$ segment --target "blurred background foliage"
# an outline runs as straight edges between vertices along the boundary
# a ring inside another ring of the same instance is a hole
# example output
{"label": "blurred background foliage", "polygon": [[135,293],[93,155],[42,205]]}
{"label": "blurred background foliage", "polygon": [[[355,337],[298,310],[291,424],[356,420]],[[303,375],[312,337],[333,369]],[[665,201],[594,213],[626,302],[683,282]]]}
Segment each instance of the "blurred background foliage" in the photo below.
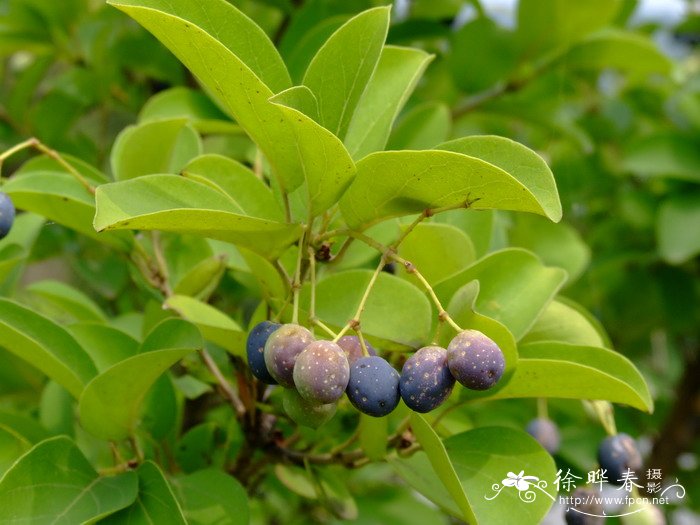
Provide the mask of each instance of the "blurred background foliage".
{"label": "blurred background foliage", "polygon": [[[479,254],[510,245],[532,249],[548,264],[566,267],[570,277],[563,294],[587,307],[606,328],[614,348],[634,360],[649,381],[658,407],[653,415],[618,409],[619,429],[644,438],[648,463],[678,477],[688,490],[688,508],[676,514],[677,523],[698,518],[687,513],[700,510],[700,471],[698,467],[700,420],[700,258],[700,5],[695,1],[664,2],[626,0],[552,1],[405,0],[395,2],[388,43],[420,47],[436,55],[392,132],[388,148],[425,149],[459,135],[498,134],[517,140],[538,151],[553,168],[564,207],[564,222],[554,225],[539,217],[494,213],[488,236],[473,240]],[[117,135],[126,125],[181,117],[188,126],[176,128],[170,147],[187,148],[189,128],[201,134],[203,151],[224,154],[252,165],[260,161],[251,142],[200,89],[195,79],[151,36],[126,16],[98,0],[0,0],[0,150],[33,135],[51,147],[110,172],[110,153]],[[144,324],[151,326],[165,314],[129,284],[134,278],[116,252],[56,224],[46,229],[29,215],[18,220],[20,233],[0,242],[4,292],[48,274],[87,290],[95,301],[129,330],[135,310],[144,312]],[[268,32],[298,83],[311,57],[330,34],[358,11],[388,2],[365,0],[230,0]],[[402,516],[406,523],[440,523],[441,516],[402,491],[378,481],[389,475],[375,466],[352,474],[349,491],[367,512],[360,512],[361,523],[384,523]],[[602,430],[582,423],[587,417],[577,402],[551,402],[550,412],[563,430],[564,447],[557,464],[589,469]],[[250,274],[250,260],[232,250],[216,296],[217,304],[244,324],[261,291]],[[0,353],[0,407],[31,406],[42,381],[38,374],[6,353]],[[299,494],[300,516],[331,520],[306,499],[305,487],[293,472],[280,472],[267,488],[267,514],[290,517],[286,486]],[[470,415],[476,421],[523,426],[536,410],[530,404],[510,401],[475,407]],[[224,249],[219,243],[197,241],[184,251],[180,237],[164,236],[171,264],[182,268]],[[20,234],[31,263],[22,277],[11,266]],[[43,286],[27,292],[45,312],[59,291]],[[61,428],[60,411],[41,412],[50,428]],[[5,167],[7,175],[25,159],[18,157]],[[339,505],[348,504],[346,490],[338,489]],[[337,473],[329,472],[329,484],[338,488]],[[44,396],[44,404],[60,402]]]}

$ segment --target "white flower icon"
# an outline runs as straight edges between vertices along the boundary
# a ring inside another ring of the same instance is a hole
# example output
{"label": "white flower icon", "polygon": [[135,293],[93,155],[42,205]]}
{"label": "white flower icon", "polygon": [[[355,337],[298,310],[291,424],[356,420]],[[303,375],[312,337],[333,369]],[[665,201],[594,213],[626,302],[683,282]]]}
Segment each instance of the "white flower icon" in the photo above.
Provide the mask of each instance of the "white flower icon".
{"label": "white flower icon", "polygon": [[503,487],[504,486],[517,488],[519,492],[525,491],[529,489],[532,482],[539,481],[539,478],[535,476],[524,476],[524,470],[517,475],[512,472],[508,472],[506,478],[502,480]]}

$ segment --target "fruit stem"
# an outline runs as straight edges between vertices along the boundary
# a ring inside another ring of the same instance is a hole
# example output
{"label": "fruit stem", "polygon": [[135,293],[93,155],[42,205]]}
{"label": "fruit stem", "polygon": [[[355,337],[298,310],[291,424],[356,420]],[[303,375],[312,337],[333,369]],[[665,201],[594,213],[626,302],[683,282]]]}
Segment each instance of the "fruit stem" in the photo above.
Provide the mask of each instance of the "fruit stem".
{"label": "fruit stem", "polygon": [[547,398],[537,398],[537,412],[538,418],[543,419],[549,419],[548,414]]}
{"label": "fruit stem", "polygon": [[293,286],[293,310],[292,323],[298,324],[299,312],[299,294],[301,287],[301,268],[303,257],[303,252],[304,240],[306,236],[306,231],[305,231],[299,241],[297,262]]}
{"label": "fruit stem", "polygon": [[363,357],[369,357],[369,351],[367,347],[365,339],[361,330],[359,326],[355,329],[355,330],[359,339],[361,347]]}

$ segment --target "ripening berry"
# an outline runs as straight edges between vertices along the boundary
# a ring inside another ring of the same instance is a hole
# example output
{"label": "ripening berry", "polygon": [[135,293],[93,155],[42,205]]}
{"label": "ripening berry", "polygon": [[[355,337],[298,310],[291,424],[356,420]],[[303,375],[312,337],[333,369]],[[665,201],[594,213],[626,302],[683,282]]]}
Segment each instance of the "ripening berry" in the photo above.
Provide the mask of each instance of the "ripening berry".
{"label": "ripening berry", "polygon": [[264,348],[269,336],[281,326],[281,324],[268,321],[263,321],[255,326],[250,332],[247,339],[246,346],[248,362],[251,371],[256,378],[268,384],[278,384],[270,374],[265,363],[264,354]]}
{"label": "ripening berry", "polygon": [[309,401],[320,404],[336,402],[343,394],[347,386],[349,378],[349,364],[345,353],[342,348],[332,341],[313,341],[297,357],[293,372],[294,384],[302,397]]}
{"label": "ripening berry", "polygon": [[453,338],[447,347],[449,369],[456,380],[466,387],[473,390],[486,390],[491,388],[500,380],[505,368],[505,359],[503,353],[496,343],[480,331],[474,330],[465,330]]}
{"label": "ripening berry", "polygon": [[[357,359],[363,357],[362,349],[359,337],[350,335],[341,337],[336,343],[345,351],[350,365],[353,365]],[[376,356],[377,354],[374,348],[365,340],[365,343],[369,356]]]}
{"label": "ripening berry", "polygon": [[588,488],[581,487],[574,490],[569,496],[571,503],[566,509],[565,514],[565,518],[567,525],[603,525],[604,523],[602,499],[599,492],[595,492]]}
{"label": "ripening berry", "polygon": [[400,379],[400,394],[406,405],[416,412],[425,413],[435,409],[448,398],[455,384],[455,380],[447,367],[447,351],[443,348],[436,346],[428,346],[420,349],[406,361],[403,367]]}
{"label": "ripening berry", "polygon": [[312,428],[317,428],[330,420],[336,412],[337,407],[337,403],[323,404],[316,404],[308,401],[301,397],[297,391],[293,389],[285,389],[283,393],[283,407],[288,416],[295,422],[300,425]]}
{"label": "ripening berry", "polygon": [[608,481],[612,484],[617,485],[623,485],[623,475],[629,470],[634,473],[639,473],[643,465],[642,459],[635,442],[628,434],[621,433],[614,436],[609,436],[602,441],[598,450],[598,461],[601,468],[607,470]]}
{"label": "ripening berry", "polygon": [[532,419],[526,428],[526,431],[539,442],[541,446],[551,454],[554,454],[558,451],[560,443],[560,436],[557,425],[551,420],[543,418]]}
{"label": "ripening berry", "polygon": [[15,218],[15,209],[12,200],[6,193],[0,192],[0,239],[1,239],[7,236],[11,229]]}
{"label": "ripening berry", "polygon": [[272,333],[265,344],[264,353],[264,358],[267,369],[272,377],[281,385],[287,388],[294,388],[293,375],[294,366],[298,355],[315,339],[309,330],[296,324],[285,324]]}
{"label": "ripening berry", "polygon": [[376,417],[381,417],[387,415],[395,409],[400,400],[399,383],[400,377],[397,371],[383,358],[376,356],[358,358],[350,368],[350,378],[346,392],[349,400],[360,412]]}

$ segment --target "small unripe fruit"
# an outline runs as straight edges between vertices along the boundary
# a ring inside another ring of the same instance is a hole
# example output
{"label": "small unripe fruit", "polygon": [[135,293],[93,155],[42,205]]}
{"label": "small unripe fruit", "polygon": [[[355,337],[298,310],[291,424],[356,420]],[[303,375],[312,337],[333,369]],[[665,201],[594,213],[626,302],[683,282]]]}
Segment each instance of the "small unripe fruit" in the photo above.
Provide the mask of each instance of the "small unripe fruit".
{"label": "small unripe fruit", "polygon": [[265,364],[271,376],[281,385],[287,388],[294,388],[293,373],[296,358],[304,349],[309,344],[314,341],[314,337],[308,329],[295,324],[285,324],[272,333],[267,340],[264,351]]}
{"label": "small unripe fruit", "polygon": [[435,409],[448,398],[455,384],[455,380],[447,367],[447,351],[443,348],[436,346],[428,346],[420,349],[406,361],[403,367],[400,379],[400,394],[406,405],[416,412],[425,413]]}
{"label": "small unripe fruit", "polygon": [[6,237],[11,229],[15,218],[15,208],[11,199],[6,193],[0,192],[0,239]]}
{"label": "small unripe fruit", "polygon": [[301,397],[297,391],[292,389],[285,389],[283,393],[283,407],[288,416],[296,423],[300,425],[312,428],[317,428],[329,421],[335,413],[337,408],[337,403],[323,404],[315,404],[308,401]]}
{"label": "small unripe fruit", "polygon": [[505,368],[505,359],[503,353],[496,343],[480,331],[474,330],[465,330],[453,338],[447,349],[449,369],[456,380],[466,387],[473,390],[486,390],[491,388],[500,380]]}
{"label": "small unripe fruit", "polygon": [[601,496],[590,489],[584,488],[578,488],[569,495],[571,503],[565,513],[565,518],[567,525],[603,525],[604,522],[602,501],[598,498]]}
{"label": "small unripe fruit", "polygon": [[330,341],[313,341],[297,357],[293,372],[294,384],[302,397],[309,401],[320,404],[336,402],[343,394],[348,384],[349,376],[349,364],[345,352],[337,344]]}
{"label": "small unripe fruit", "polygon": [[359,411],[374,417],[381,417],[387,415],[395,409],[400,400],[399,383],[400,377],[397,371],[383,358],[376,356],[359,358],[350,368],[350,378],[347,389],[347,395],[349,400]]}
{"label": "small unripe fruit", "polygon": [[598,461],[601,468],[607,470],[607,475],[609,483],[616,485],[621,485],[625,482],[622,479],[624,474],[629,470],[638,474],[643,466],[642,459],[635,442],[629,435],[622,433],[613,436],[609,436],[602,441],[598,450]]}
{"label": "small unripe fruit", "polygon": [[[336,342],[345,352],[347,356],[349,364],[353,365],[359,358],[363,357],[363,353],[360,340],[357,336],[343,336]],[[377,354],[374,348],[365,340],[365,343],[369,356],[376,356]]]}
{"label": "small unripe fruit", "polygon": [[281,326],[281,324],[268,321],[263,321],[255,326],[249,333],[246,344],[246,348],[249,367],[254,376],[260,380],[268,384],[278,384],[270,374],[265,363],[264,354],[264,348],[269,336]]}
{"label": "small unripe fruit", "polygon": [[526,431],[540,443],[541,446],[551,454],[554,454],[558,451],[560,443],[560,436],[557,425],[549,419],[542,418],[538,418],[531,421],[527,426]]}

